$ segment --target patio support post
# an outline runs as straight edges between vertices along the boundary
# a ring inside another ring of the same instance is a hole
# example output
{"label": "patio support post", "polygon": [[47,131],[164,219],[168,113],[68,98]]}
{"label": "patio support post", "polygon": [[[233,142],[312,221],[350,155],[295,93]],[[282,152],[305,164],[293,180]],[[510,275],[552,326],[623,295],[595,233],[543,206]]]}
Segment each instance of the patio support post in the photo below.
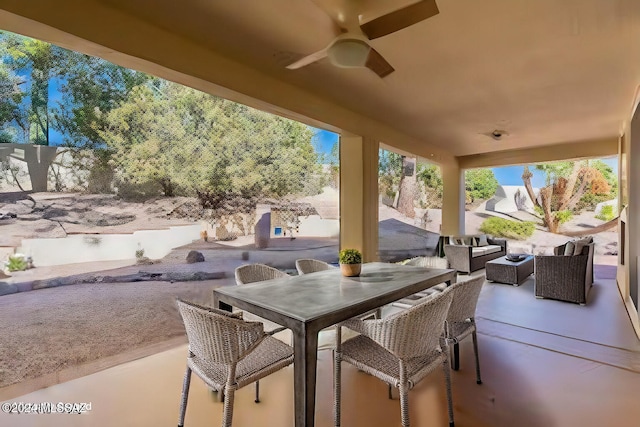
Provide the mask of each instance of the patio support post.
{"label": "patio support post", "polygon": [[463,172],[457,163],[452,162],[442,163],[441,168],[443,183],[443,195],[442,218],[441,235],[463,235],[465,222],[464,217],[464,206],[465,198]]}
{"label": "patio support post", "polygon": [[361,251],[365,262],[377,261],[378,257],[378,155],[379,145],[377,141],[367,137],[341,135],[340,140],[340,248],[355,248]]}

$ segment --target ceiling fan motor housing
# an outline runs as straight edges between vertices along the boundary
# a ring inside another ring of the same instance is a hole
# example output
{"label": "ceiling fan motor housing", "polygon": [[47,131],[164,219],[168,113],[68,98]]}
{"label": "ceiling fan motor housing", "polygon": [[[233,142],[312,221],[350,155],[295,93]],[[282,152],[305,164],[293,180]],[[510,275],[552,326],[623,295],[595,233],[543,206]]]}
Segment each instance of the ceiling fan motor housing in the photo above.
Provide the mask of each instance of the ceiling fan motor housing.
{"label": "ceiling fan motor housing", "polygon": [[354,67],[361,67],[365,66],[371,48],[366,42],[356,39],[342,39],[336,41],[328,50],[328,56],[332,64],[339,67],[349,68]]}

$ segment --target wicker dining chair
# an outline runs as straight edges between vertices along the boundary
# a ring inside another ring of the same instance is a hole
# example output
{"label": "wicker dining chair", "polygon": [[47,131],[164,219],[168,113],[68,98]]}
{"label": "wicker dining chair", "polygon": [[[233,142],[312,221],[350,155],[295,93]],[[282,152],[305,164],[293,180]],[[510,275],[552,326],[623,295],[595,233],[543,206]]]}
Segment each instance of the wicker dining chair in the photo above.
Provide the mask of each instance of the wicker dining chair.
{"label": "wicker dining chair", "polygon": [[[450,427],[454,425],[448,348],[444,333],[444,324],[453,295],[445,289],[445,291],[413,307],[380,320],[370,320],[350,319],[338,325],[336,335],[336,350],[334,356],[334,426],[340,426],[341,382],[341,362],[345,361],[363,371],[399,388],[402,426],[409,427],[409,412],[408,391],[421,380],[441,365],[445,375],[449,422]],[[341,330],[343,326],[361,334],[341,344]]]}
{"label": "wicker dining chair", "polygon": [[[235,280],[237,285],[240,285],[259,282],[279,278],[290,277],[288,274],[277,269],[264,264],[249,264],[240,266],[235,269]],[[251,313],[245,313],[245,319],[251,321],[257,321],[261,322],[265,325],[265,329],[271,334],[287,329],[276,323],[258,316]]]}
{"label": "wicker dining chair", "polygon": [[476,328],[475,318],[475,314],[478,298],[485,280],[485,276],[481,275],[465,281],[456,283],[450,287],[448,291],[453,295],[453,299],[447,315],[447,320],[445,330],[445,335],[448,340],[449,344],[453,344],[452,369],[457,371],[459,368],[459,342],[470,335],[472,336],[475,357],[477,384],[482,384],[480,369]]}
{"label": "wicker dining chair", "polygon": [[231,427],[232,421],[235,390],[252,383],[256,383],[256,402],[259,402],[259,380],[264,377],[285,367],[293,362],[293,348],[264,332],[262,323],[243,321],[241,312],[234,314],[213,308],[205,307],[178,299],[177,304],[185,326],[189,344],[186,371],[183,384],[178,426],[183,427],[192,371],[210,387],[221,393],[224,398],[224,406],[222,427]]}
{"label": "wicker dining chair", "polygon": [[288,274],[277,269],[264,264],[250,264],[237,267],[235,270],[235,280],[237,285],[240,285],[290,276]]}
{"label": "wicker dining chair", "polygon": [[299,259],[295,261],[295,265],[299,275],[322,271],[336,268],[331,265],[323,261],[312,259]]}

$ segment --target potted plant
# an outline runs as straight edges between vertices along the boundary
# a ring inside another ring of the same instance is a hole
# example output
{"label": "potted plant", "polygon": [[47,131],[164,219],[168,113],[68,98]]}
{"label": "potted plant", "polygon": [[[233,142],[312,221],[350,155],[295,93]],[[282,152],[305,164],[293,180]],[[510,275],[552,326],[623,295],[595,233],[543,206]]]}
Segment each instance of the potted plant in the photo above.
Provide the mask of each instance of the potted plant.
{"label": "potted plant", "polygon": [[342,275],[348,277],[359,276],[360,272],[361,272],[362,258],[361,252],[356,249],[344,249],[339,252],[339,261]]}

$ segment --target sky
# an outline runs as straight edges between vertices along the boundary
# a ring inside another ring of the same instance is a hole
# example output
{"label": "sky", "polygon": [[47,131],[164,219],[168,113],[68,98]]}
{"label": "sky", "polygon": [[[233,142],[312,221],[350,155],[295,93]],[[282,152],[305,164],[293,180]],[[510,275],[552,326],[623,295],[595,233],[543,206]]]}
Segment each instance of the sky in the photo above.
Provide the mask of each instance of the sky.
{"label": "sky", "polygon": [[[492,169],[497,180],[500,185],[523,185],[522,176],[524,166],[506,166]],[[315,129],[316,133],[316,148],[317,152],[328,155],[330,154],[333,144],[339,140],[339,135],[329,131],[319,129]],[[541,187],[545,186],[545,173],[530,167],[530,171],[533,173],[532,182],[532,187]],[[618,171],[618,161],[616,157],[601,159],[606,163],[613,168],[614,173],[617,175]]]}

